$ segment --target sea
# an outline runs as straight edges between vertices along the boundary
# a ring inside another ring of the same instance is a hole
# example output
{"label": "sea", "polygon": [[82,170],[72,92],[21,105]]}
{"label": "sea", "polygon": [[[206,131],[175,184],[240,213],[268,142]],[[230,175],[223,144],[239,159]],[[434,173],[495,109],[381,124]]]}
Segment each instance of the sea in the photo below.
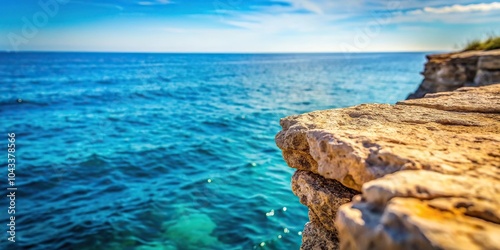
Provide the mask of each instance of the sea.
{"label": "sea", "polygon": [[[420,83],[426,53],[292,54],[152,54],[130,53],[25,53],[0,53],[0,138],[3,157],[0,174],[2,194],[0,201],[1,249],[152,250],[273,249],[282,250],[299,249],[304,225],[308,221],[307,210],[291,192],[291,177],[294,171],[286,165],[273,139],[280,130],[279,118],[317,110],[347,107],[363,103],[394,103],[407,97]],[[9,183],[7,161],[9,136],[15,134],[15,160],[14,183]],[[8,187],[15,187],[15,214],[8,214],[11,203]],[[11,217],[15,216],[15,242],[8,241]]]}

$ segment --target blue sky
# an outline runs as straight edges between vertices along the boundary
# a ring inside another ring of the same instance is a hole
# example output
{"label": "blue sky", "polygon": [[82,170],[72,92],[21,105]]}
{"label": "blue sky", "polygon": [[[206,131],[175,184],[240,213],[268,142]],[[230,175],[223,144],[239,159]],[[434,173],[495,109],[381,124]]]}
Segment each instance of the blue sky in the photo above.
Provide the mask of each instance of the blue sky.
{"label": "blue sky", "polygon": [[16,51],[122,51],[145,52],[357,52],[380,51],[433,51],[452,50],[474,38],[480,38],[490,33],[500,34],[500,2],[491,1],[449,0],[390,0],[386,1],[364,0],[339,1],[335,0],[114,0],[32,0],[20,1],[0,0],[0,50]]}

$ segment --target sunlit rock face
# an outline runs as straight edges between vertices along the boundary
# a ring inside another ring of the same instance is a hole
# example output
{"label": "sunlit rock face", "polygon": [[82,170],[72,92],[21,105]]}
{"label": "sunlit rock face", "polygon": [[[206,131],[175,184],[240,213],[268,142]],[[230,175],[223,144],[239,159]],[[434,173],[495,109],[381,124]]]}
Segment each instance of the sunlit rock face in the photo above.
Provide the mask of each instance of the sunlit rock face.
{"label": "sunlit rock face", "polygon": [[394,105],[369,104],[348,108],[319,111],[281,119],[282,130],[276,137],[277,144],[283,152],[284,158],[291,167],[298,169],[292,180],[292,190],[309,209],[310,223],[304,228],[302,249],[500,249],[500,165],[500,84],[476,88],[462,88],[457,91],[431,94],[422,99],[404,101]]}
{"label": "sunlit rock face", "polygon": [[490,249],[500,249],[500,185],[499,180],[470,176],[466,173],[459,175],[450,175],[430,171],[421,170],[417,171],[401,171],[367,183],[363,187],[363,194],[350,203],[342,206],[338,212],[337,221],[341,243],[341,249]]}
{"label": "sunlit rock face", "polygon": [[462,87],[473,86],[484,86],[500,82],[500,50],[493,50],[491,51],[472,51],[457,53],[430,55],[427,57],[428,61],[425,66],[424,74],[424,80],[415,93],[411,94],[408,99],[420,98],[424,96],[428,93],[434,93],[448,91],[452,91]]}

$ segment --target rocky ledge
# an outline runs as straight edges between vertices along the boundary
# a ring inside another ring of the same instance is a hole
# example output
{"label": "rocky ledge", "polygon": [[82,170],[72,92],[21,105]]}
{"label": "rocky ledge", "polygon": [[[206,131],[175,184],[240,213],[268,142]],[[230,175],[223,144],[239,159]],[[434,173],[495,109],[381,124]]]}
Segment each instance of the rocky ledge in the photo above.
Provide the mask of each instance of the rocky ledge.
{"label": "rocky ledge", "polygon": [[462,87],[472,86],[476,87],[489,85],[495,83],[500,82],[500,50],[493,50],[491,51],[473,51],[443,54],[431,55],[427,56],[428,61],[425,66],[424,74],[424,80],[415,93],[411,94],[408,99],[420,98],[424,96],[428,93],[434,93],[448,91],[452,91]]}
{"label": "rocky ledge", "polygon": [[319,111],[281,119],[282,130],[275,138],[288,165],[297,169],[292,180],[292,190],[308,208],[310,221],[304,228],[302,249],[500,249],[500,84],[476,88],[462,88],[456,91],[428,95],[422,99],[404,101],[394,105],[368,104],[348,108]]}

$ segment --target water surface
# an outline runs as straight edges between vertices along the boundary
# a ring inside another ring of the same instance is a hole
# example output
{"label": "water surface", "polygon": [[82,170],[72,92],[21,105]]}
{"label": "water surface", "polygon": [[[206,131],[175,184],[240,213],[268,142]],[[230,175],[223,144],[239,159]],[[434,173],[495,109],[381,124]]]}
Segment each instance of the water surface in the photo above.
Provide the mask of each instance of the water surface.
{"label": "water surface", "polygon": [[[293,170],[286,166],[274,141],[274,135],[280,130],[279,119],[286,116],[321,109],[344,107],[364,103],[393,103],[404,98],[417,87],[421,79],[419,75],[425,60],[424,53],[353,54],[349,56],[337,54],[118,54],[94,53],[0,53],[0,97],[1,131],[7,141],[7,133],[17,133],[17,183],[18,187],[16,227],[17,245],[8,245],[1,239],[5,249],[299,249],[302,229],[307,220],[307,210],[291,192],[290,181]],[[1,212],[0,221],[7,221],[7,212]],[[7,207],[8,199],[1,199],[2,206]]]}

